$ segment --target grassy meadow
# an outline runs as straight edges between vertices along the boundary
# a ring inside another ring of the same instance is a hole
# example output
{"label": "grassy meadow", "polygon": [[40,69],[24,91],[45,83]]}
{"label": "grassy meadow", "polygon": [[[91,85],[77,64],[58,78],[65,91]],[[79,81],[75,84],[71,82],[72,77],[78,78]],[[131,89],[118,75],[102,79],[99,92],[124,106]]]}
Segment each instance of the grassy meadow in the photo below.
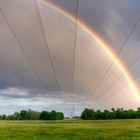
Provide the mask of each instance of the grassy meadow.
{"label": "grassy meadow", "polygon": [[140,120],[115,120],[97,121],[93,121],[73,120],[64,120],[62,121],[0,121],[0,140],[140,140]]}

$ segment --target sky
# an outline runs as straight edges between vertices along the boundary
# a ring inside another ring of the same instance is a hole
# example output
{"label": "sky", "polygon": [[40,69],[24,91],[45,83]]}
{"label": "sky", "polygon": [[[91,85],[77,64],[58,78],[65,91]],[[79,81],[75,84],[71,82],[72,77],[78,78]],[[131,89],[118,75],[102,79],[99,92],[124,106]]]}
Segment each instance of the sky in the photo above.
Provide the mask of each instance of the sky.
{"label": "sky", "polygon": [[[64,112],[68,116],[72,113],[79,115],[84,107],[89,107],[102,109],[116,107],[132,108],[136,109],[140,105],[140,101],[134,94],[127,80],[123,75],[124,75],[110,57],[91,36],[67,17],[55,10],[47,6],[47,2],[52,2],[70,13],[75,17],[77,12],[77,1],[75,0],[23,0],[0,0],[0,109],[0,114],[4,113],[9,114],[22,109],[45,110],[51,111],[53,109]],[[85,0],[79,0],[78,5],[78,19],[82,20],[82,21],[102,38],[118,55],[129,69],[130,72],[138,85],[139,87],[140,79],[140,60],[138,59],[140,56],[140,21],[134,29],[135,25],[140,16],[140,0]],[[76,105],[73,111],[73,101]],[[103,77],[104,77],[103,81],[100,83]],[[110,66],[108,74],[107,71]],[[134,28],[133,32],[130,31]]]}

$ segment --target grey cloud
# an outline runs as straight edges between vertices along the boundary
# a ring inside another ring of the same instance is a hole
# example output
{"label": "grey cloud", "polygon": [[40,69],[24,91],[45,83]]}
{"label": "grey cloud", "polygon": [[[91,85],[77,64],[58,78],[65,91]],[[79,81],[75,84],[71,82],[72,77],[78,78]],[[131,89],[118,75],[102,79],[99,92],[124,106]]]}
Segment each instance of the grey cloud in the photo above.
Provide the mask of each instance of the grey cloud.
{"label": "grey cloud", "polygon": [[[70,106],[58,105],[56,101],[63,103],[68,100],[71,100],[72,96],[72,88],[74,88],[74,96],[76,101],[78,100],[88,102],[87,97],[92,99],[88,106],[94,102],[96,102],[96,98],[100,98],[103,94],[117,79],[122,74],[116,65],[113,65],[112,69],[98,89],[94,94],[94,90],[112,62],[110,58],[90,35],[84,32],[80,27],[78,27],[76,52],[75,69],[74,68],[74,60],[75,34],[76,24],[72,22],[66,17],[44,5],[38,0],[38,5],[44,29],[43,31],[41,22],[37,10],[35,1],[29,0],[11,0],[13,1],[5,0],[0,0],[0,7],[3,13],[0,14],[0,95],[5,102],[7,99],[7,104],[10,104],[10,100],[16,110],[21,109],[22,105],[18,108],[14,104],[17,100],[24,104],[24,102],[31,102],[28,107],[44,108],[45,104],[50,104],[46,101],[51,100],[52,101],[48,108],[52,109],[54,107],[61,110],[71,110]],[[105,0],[79,0],[79,7],[78,16],[89,26],[93,29],[117,52],[120,48],[122,43],[125,39],[139,16],[140,10],[140,2],[136,0],[132,4],[131,0]],[[128,41],[125,48],[121,54],[122,59],[128,67],[139,55],[139,41],[131,50],[126,59],[125,55],[131,46],[133,45],[140,34],[139,25],[139,23],[134,33]],[[76,0],[52,0],[57,4],[63,7],[75,15],[76,13]],[[134,103],[133,101],[137,99],[130,94],[132,97],[132,102],[128,94],[127,93],[120,96],[116,96],[116,104],[120,105],[124,105],[124,103],[119,101],[120,98],[128,98],[125,107],[130,106]],[[105,95],[105,99],[110,97],[109,96],[128,82],[124,77]],[[139,74],[139,61],[131,71],[134,76]],[[111,101],[106,105],[97,102],[96,108],[102,108],[105,106],[110,106],[115,104]],[[80,112],[86,105],[84,104],[77,108],[77,112]],[[126,86],[124,92],[122,89],[121,93],[127,92],[131,88]],[[43,107],[32,104],[42,103]],[[74,87],[72,86],[74,73]],[[23,48],[25,55],[23,52],[21,48]],[[46,39],[44,37],[44,30],[45,34]],[[47,46],[46,42],[47,40],[48,46]],[[8,22],[7,25],[6,18]],[[7,105],[5,109],[9,106]],[[8,26],[9,23],[10,29]],[[11,31],[12,28],[13,34]]]}

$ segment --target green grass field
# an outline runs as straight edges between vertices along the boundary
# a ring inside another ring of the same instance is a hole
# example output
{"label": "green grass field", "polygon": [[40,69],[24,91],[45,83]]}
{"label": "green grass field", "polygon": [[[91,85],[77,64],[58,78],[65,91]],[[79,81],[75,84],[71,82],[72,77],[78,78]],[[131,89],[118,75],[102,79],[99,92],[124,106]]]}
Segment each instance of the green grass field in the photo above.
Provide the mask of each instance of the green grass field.
{"label": "green grass field", "polygon": [[0,121],[0,140],[51,140],[140,140],[140,120],[118,120],[98,121],[92,121],[72,120],[66,120],[62,121]]}

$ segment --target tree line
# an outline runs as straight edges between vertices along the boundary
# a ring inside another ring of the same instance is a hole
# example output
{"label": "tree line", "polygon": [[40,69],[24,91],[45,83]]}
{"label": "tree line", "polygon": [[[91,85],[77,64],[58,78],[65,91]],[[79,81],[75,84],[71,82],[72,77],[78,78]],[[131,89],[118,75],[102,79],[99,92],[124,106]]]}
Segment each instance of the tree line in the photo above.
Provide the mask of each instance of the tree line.
{"label": "tree line", "polygon": [[[84,120],[99,120],[116,119],[140,119],[140,107],[136,110],[131,110],[133,109],[125,110],[123,108],[119,108],[117,109],[113,108],[110,110],[103,110],[105,111],[97,110],[96,111],[93,109],[85,108],[81,114],[80,118]],[[62,120],[64,119],[64,115],[63,112],[57,112],[54,110],[50,112],[46,111],[38,112],[39,111],[35,111],[28,109],[30,110],[22,110],[19,112],[15,112],[14,114],[10,115],[0,115],[0,120]]]}
{"label": "tree line", "polygon": [[57,112],[54,110],[50,112],[46,111],[39,112],[35,111],[33,111],[29,109],[30,110],[22,110],[19,112],[15,112],[15,113],[11,115],[7,115],[3,114],[5,115],[0,115],[0,120],[63,120],[64,118],[64,114],[61,112]]}
{"label": "tree line", "polygon": [[90,109],[86,108],[84,110],[81,114],[81,119],[88,120],[100,120],[115,119],[140,119],[140,106],[136,111],[131,109],[127,110],[122,109],[124,108],[117,108],[119,109],[112,108],[111,111],[107,110],[102,111],[100,110],[94,111],[94,109]]}

